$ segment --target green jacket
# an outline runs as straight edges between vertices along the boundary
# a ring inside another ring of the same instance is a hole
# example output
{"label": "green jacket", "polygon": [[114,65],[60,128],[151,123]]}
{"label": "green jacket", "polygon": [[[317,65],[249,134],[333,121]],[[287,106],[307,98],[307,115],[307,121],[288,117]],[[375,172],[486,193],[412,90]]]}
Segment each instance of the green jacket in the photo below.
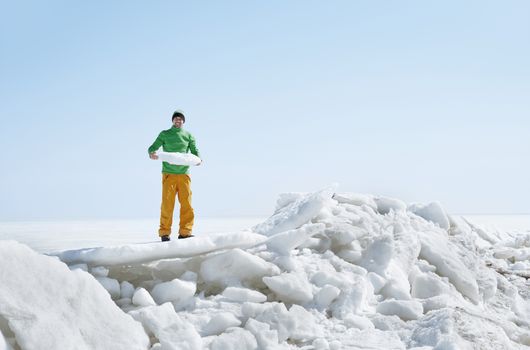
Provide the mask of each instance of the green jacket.
{"label": "green jacket", "polygon": [[[158,150],[162,146],[164,152],[173,152],[188,153],[190,152],[198,157],[200,157],[198,149],[197,149],[194,137],[186,130],[172,126],[170,129],[162,131],[151,146],[148,148],[148,152],[152,153]],[[162,171],[163,173],[182,174],[187,174],[190,166],[174,165],[163,161]]]}

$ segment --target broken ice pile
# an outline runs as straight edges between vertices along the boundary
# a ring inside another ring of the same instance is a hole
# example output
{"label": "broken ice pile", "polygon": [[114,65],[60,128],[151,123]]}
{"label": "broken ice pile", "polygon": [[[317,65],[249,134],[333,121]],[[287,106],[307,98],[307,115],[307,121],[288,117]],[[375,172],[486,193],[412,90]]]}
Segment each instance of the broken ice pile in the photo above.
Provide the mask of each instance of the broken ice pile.
{"label": "broken ice pile", "polygon": [[[8,344],[28,344],[26,349],[37,349],[27,337],[37,337],[44,324],[38,317],[43,310],[23,306],[31,303],[31,292],[58,299],[59,309],[49,308],[47,313],[68,315],[53,322],[69,322],[70,313],[81,309],[74,296],[83,285],[83,301],[95,310],[108,310],[93,314],[82,313],[78,331],[68,336],[88,349],[93,344],[84,331],[92,322],[113,330],[114,339],[102,338],[115,349],[323,349],[493,349],[523,349],[530,345],[530,288],[528,280],[530,248],[530,233],[518,235],[508,232],[489,232],[458,217],[449,216],[438,203],[408,205],[397,199],[324,190],[314,193],[289,193],[280,195],[275,212],[264,222],[246,231],[220,235],[198,236],[194,239],[151,244],[96,248],[61,252],[56,255],[74,271],[65,270],[54,258],[41,256],[39,273],[56,275],[62,291],[28,286],[22,302],[16,295],[17,287],[11,286],[11,295],[0,287],[0,328]],[[14,242],[0,244],[0,260],[8,254],[37,260],[37,254]],[[64,337],[46,337],[46,348],[64,348]],[[135,339],[135,346],[122,345],[121,338]],[[9,286],[16,276],[2,274]],[[122,328],[111,328],[113,322],[120,322]],[[106,300],[102,300],[101,290],[108,291]]]}

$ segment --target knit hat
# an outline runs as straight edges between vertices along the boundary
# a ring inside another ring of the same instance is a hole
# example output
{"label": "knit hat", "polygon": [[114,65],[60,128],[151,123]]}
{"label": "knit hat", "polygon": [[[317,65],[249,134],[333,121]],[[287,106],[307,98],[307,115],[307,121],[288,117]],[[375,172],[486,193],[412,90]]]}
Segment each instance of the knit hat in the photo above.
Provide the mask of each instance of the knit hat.
{"label": "knit hat", "polygon": [[176,117],[180,117],[183,121],[184,123],[185,121],[185,117],[182,111],[178,110],[174,112],[172,116],[172,122]]}

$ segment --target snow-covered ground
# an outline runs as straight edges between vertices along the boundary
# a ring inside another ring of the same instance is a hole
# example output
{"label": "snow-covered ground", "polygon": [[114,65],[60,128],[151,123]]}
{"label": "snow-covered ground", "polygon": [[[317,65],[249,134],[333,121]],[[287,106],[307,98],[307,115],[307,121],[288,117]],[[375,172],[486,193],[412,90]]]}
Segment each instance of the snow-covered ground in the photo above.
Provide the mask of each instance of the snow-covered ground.
{"label": "snow-covered ground", "polygon": [[316,193],[292,193],[280,195],[275,213],[267,219],[198,220],[194,239],[157,242],[155,221],[0,223],[0,349],[296,349],[530,349],[530,216],[501,217],[497,216],[449,216],[438,203],[407,204],[397,199],[324,190]]}

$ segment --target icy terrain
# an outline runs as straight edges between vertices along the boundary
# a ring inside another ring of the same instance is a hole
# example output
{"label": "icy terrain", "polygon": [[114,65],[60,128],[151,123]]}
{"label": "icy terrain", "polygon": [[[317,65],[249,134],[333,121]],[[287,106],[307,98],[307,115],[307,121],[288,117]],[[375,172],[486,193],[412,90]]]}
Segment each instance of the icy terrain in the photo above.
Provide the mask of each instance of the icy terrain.
{"label": "icy terrain", "polygon": [[530,349],[530,231],[503,231],[476,225],[461,217],[450,217],[438,203],[408,205],[398,199],[325,190],[314,193],[290,193],[279,196],[276,210],[270,218],[248,230],[221,235],[201,235],[187,240],[68,250],[44,256],[15,241],[0,241],[0,349],[255,349]]}

